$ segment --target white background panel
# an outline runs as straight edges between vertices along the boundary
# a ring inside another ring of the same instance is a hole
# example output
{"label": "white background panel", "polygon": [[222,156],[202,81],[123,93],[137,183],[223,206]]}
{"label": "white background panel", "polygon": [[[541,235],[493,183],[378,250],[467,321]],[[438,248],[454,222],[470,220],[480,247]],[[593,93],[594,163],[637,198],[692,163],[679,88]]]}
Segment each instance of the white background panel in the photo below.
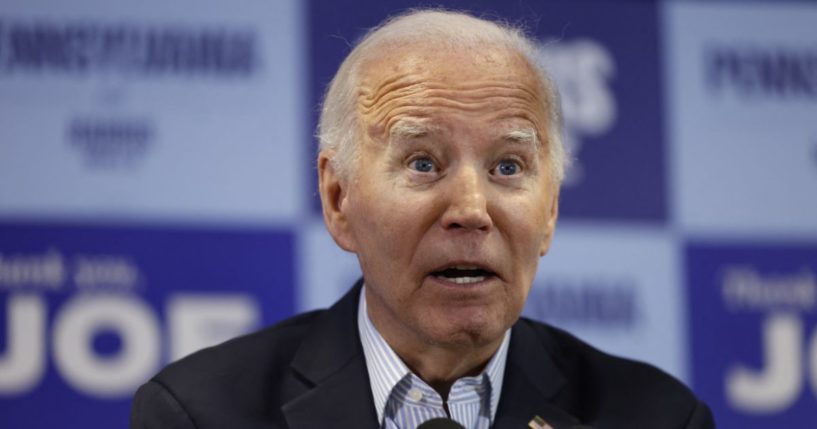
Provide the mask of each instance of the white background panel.
{"label": "white background panel", "polygon": [[300,277],[297,292],[298,299],[296,307],[297,312],[329,307],[351,288],[350,287],[362,276],[357,258],[354,254],[341,250],[330,236],[321,218],[316,218],[312,221],[303,223],[299,229],[298,238],[298,264]]}
{"label": "white background panel", "polygon": [[680,226],[693,233],[809,234],[817,237],[817,82],[813,66],[817,58],[817,7],[801,4],[715,4],[678,2],[666,4],[665,16],[666,30],[669,136],[674,177],[675,212]]}
{"label": "white background panel", "polygon": [[[193,32],[218,31],[253,34],[257,64],[253,72],[245,76],[206,72],[190,75],[179,73],[150,74],[96,70],[87,72],[36,71],[0,71],[0,215],[19,217],[119,218],[275,222],[295,219],[303,210],[303,159],[308,150],[303,122],[307,111],[304,105],[302,15],[300,2],[242,1],[241,7],[221,2],[156,2],[140,3],[81,1],[60,7],[52,2],[0,5],[6,32],[14,25],[37,22],[56,27],[86,23],[104,27],[129,26],[143,32],[154,28]],[[151,135],[132,157],[116,151],[115,161],[100,162],[68,137],[72,122],[89,120],[94,123],[123,122],[140,124]]]}
{"label": "white background panel", "polygon": [[[648,228],[622,228],[564,223],[559,226],[550,251],[541,261],[525,314],[552,322],[604,351],[649,362],[681,378],[686,379],[685,317],[685,301],[680,286],[680,258],[674,238],[661,230]],[[598,317],[600,311],[592,306],[609,306],[615,298],[628,300],[633,311],[630,317]],[[568,292],[570,296],[545,294],[545,288],[554,288]],[[565,306],[580,306],[572,317],[565,317]],[[536,297],[554,299],[560,302],[538,302]],[[577,297],[584,297],[584,304],[576,304]],[[560,314],[555,316],[547,311]]]}

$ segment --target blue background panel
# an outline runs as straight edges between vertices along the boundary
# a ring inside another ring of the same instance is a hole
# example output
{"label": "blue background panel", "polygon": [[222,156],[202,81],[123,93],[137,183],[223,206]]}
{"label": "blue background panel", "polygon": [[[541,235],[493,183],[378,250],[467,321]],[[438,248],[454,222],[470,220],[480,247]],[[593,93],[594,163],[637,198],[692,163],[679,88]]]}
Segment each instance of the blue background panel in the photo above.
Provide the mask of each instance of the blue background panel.
{"label": "blue background panel", "polygon": [[[26,391],[11,394],[0,393],[0,413],[4,427],[124,427],[133,389],[108,395],[85,391],[62,373],[54,358],[56,325],[69,303],[79,297],[118,297],[146,310],[159,325],[159,335],[153,338],[162,353],[155,367],[145,371],[143,382],[169,360],[174,338],[169,333],[168,313],[173,311],[171,302],[181,296],[224,297],[225,301],[237,296],[248,298],[259,312],[252,325],[243,328],[250,330],[272,323],[294,312],[294,240],[290,231],[273,229],[241,230],[146,226],[138,227],[61,224],[32,224],[2,223],[0,230],[0,357],[8,355],[9,304],[11,296],[34,296],[42,300],[47,308],[45,340],[46,367],[42,378]],[[101,276],[108,280],[75,282],[80,259],[125,261],[137,276]],[[12,274],[14,264],[45,256],[61,260],[62,268],[61,281],[39,282],[31,275]],[[110,356],[122,351],[122,340],[117,333],[103,328],[96,331],[91,345],[99,356]],[[214,336],[233,336],[241,332],[216,332]],[[134,280],[119,281],[115,278],[129,278]],[[213,324],[212,329],[226,328]]]}
{"label": "blue background panel", "polygon": [[[817,367],[817,345],[813,346],[817,338],[817,243],[732,244],[705,242],[694,242],[686,246],[686,267],[690,309],[692,382],[696,390],[713,409],[720,427],[731,428],[806,427],[805,422],[817,422],[817,374],[812,373]],[[766,338],[763,331],[779,317],[796,327],[790,333],[794,341],[778,342],[789,335],[789,331],[774,333],[774,338]],[[735,391],[740,372],[754,375],[753,387]],[[760,405],[747,404],[747,397],[765,397]]]}

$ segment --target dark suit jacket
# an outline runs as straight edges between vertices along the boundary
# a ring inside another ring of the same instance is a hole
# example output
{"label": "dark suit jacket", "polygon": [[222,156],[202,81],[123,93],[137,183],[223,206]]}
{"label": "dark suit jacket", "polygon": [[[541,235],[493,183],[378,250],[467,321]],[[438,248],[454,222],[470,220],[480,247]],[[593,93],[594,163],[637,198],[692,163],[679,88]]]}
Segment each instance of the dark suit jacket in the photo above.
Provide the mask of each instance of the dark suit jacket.
{"label": "dark suit jacket", "polygon": [[[241,428],[377,428],[378,424],[356,320],[360,283],[330,309],[302,314],[266,329],[193,354],[167,367],[138,390],[132,403],[131,428]],[[602,353],[563,331],[523,318],[514,324],[501,396],[494,428],[527,428],[530,420],[538,415],[556,429],[590,426],[599,429],[714,428],[709,409],[679,382],[654,367]]]}

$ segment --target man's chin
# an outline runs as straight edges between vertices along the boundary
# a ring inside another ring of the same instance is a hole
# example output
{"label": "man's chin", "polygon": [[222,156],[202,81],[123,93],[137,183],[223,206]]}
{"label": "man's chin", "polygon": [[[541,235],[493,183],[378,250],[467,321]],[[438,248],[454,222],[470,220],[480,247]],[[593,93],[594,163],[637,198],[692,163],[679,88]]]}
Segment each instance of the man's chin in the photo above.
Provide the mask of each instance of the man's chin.
{"label": "man's chin", "polygon": [[451,321],[431,329],[427,330],[428,340],[433,345],[447,348],[460,349],[471,349],[491,346],[495,344],[498,345],[508,327],[498,324],[496,320],[458,320]]}

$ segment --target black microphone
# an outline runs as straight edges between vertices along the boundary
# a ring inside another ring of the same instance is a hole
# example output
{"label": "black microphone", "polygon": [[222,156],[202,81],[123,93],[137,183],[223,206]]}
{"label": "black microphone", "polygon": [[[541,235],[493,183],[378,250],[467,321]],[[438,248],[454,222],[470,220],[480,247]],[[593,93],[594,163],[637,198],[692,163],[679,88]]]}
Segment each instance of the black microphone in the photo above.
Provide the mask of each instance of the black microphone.
{"label": "black microphone", "polygon": [[451,419],[447,418],[434,418],[423,423],[419,425],[417,429],[464,429],[464,427],[455,421]]}

